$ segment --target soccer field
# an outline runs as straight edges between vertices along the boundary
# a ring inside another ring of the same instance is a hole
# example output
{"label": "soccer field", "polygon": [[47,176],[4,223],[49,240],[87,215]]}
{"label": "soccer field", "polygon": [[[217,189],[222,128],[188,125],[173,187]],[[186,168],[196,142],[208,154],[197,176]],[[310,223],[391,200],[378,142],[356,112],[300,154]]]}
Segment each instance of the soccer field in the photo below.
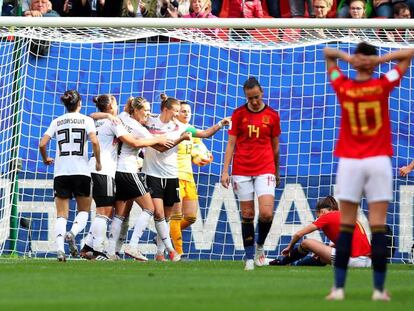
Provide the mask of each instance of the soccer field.
{"label": "soccer field", "polygon": [[243,263],[227,261],[217,262],[197,261],[173,263],[160,263],[156,262],[140,263],[132,261],[110,262],[71,261],[60,263],[52,260],[0,260],[0,310],[161,310],[334,310],[403,310],[410,310],[414,304],[414,265],[390,265],[387,284],[392,296],[391,303],[371,302],[371,269],[354,269],[350,271],[347,287],[347,297],[345,302],[332,302],[324,301],[324,297],[328,292],[333,280],[331,267],[266,267],[247,272],[243,271]]}

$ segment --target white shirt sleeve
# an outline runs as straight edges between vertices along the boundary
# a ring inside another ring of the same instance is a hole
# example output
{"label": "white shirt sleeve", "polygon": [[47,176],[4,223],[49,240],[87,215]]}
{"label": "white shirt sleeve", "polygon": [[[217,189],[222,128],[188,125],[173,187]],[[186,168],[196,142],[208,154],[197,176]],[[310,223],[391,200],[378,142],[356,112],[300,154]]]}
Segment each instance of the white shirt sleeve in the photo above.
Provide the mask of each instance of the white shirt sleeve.
{"label": "white shirt sleeve", "polygon": [[394,82],[400,79],[400,75],[397,69],[396,70],[395,68],[391,70],[386,73],[385,76],[389,82]]}
{"label": "white shirt sleeve", "polygon": [[86,117],[86,128],[87,134],[89,134],[93,132],[94,133],[96,133],[96,129],[95,124],[93,119],[89,117]]}
{"label": "white shirt sleeve", "polygon": [[53,120],[50,125],[46,132],[45,131],[45,135],[46,135],[52,138],[52,136],[53,138],[56,132],[56,128],[57,124],[56,120]]}
{"label": "white shirt sleeve", "polygon": [[112,125],[112,131],[116,137],[124,136],[130,133],[126,130],[123,124],[116,124]]}

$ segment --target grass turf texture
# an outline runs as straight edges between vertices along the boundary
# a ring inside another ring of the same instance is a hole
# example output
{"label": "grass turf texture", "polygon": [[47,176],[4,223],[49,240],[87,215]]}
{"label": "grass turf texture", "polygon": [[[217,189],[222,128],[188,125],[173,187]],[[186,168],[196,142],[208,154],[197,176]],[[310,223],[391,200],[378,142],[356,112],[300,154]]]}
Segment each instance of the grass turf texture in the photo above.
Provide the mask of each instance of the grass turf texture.
{"label": "grass turf texture", "polygon": [[410,310],[414,304],[414,265],[389,265],[387,285],[392,295],[392,301],[388,303],[370,301],[372,278],[370,269],[350,269],[346,292],[347,296],[345,302],[331,302],[323,300],[332,284],[333,276],[331,267],[269,267],[257,268],[253,271],[243,271],[243,263],[226,261],[220,262],[195,261],[189,262],[171,263],[122,261],[118,262],[92,262],[76,260],[60,263],[54,260],[0,259],[0,310],[8,311],[17,310],[85,310],[89,311],[98,310],[198,310],[334,310]]}

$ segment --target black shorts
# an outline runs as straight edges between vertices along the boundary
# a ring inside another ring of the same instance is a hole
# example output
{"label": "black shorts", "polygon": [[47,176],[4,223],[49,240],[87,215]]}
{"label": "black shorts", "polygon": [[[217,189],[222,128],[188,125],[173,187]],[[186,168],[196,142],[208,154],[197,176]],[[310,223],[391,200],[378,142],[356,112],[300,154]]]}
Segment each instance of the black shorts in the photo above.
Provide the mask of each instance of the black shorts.
{"label": "black shorts", "polygon": [[151,194],[151,198],[158,198],[163,199],[164,206],[172,206],[176,203],[180,202],[179,186],[179,182],[178,178],[160,178],[152,176],[146,175],[146,184]]}
{"label": "black shorts", "polygon": [[71,199],[73,197],[89,197],[91,193],[91,177],[83,175],[70,175],[66,176],[59,176],[54,178],[54,187],[53,185],[54,192],[54,196],[57,197],[67,199],[67,198]]}
{"label": "black shorts", "polygon": [[107,175],[98,174],[94,173],[91,173],[92,181],[93,182],[92,195],[95,202],[97,208],[102,207],[109,206],[113,206],[115,200],[115,196],[116,188],[115,179]]}
{"label": "black shorts", "polygon": [[126,201],[132,199],[142,196],[148,193],[148,189],[145,184],[144,178],[143,178],[142,174],[138,173],[132,173],[116,172],[115,180],[117,187],[116,196],[115,194],[116,200],[122,201]]}

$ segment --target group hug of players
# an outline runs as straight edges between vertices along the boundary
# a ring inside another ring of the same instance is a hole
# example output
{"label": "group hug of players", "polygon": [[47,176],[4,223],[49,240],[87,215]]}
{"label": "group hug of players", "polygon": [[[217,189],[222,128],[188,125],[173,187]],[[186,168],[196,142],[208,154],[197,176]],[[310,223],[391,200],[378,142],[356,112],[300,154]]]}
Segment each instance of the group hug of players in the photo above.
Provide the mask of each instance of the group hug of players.
{"label": "group hug of players", "polygon": [[[80,114],[82,101],[78,91],[70,90],[60,97],[68,112],[53,121],[40,142],[40,151],[45,164],[55,163],[54,178],[54,189],[57,212],[56,231],[57,259],[65,262],[64,239],[68,242],[72,256],[79,256],[75,236],[84,229],[87,223],[92,197],[96,205],[96,216],[93,221],[80,254],[84,258],[101,260],[118,258],[118,253],[124,241],[128,230],[129,214],[134,200],[142,209],[135,223],[132,236],[125,248],[125,254],[138,260],[145,261],[149,260],[138,250],[138,242],[153,216],[157,235],[157,260],[164,260],[165,249],[171,261],[178,261],[182,253],[181,228],[189,225],[195,221],[197,204],[198,199],[191,166],[191,149],[193,141],[197,137],[210,137],[224,126],[229,124],[229,118],[225,118],[217,124],[205,130],[198,130],[188,124],[191,117],[191,108],[187,103],[162,95],[161,112],[158,116],[151,116],[150,102],[141,97],[133,97],[128,100],[123,111],[118,116],[118,107],[115,97],[111,95],[101,95],[93,98],[99,112],[91,114],[93,118]],[[70,230],[66,231],[69,201],[73,197],[77,200],[78,212]],[[49,140],[55,136],[57,141],[56,160],[47,157],[46,147]],[[170,236],[170,227],[166,221],[172,213],[171,230],[176,242],[173,248]],[[93,156],[88,160],[87,137],[92,142]],[[137,160],[142,147],[145,148],[142,166]],[[112,218],[108,242],[105,246],[108,223]],[[181,215],[185,210],[185,218]]]}
{"label": "group hug of players", "polygon": [[[161,113],[155,117],[150,116],[150,104],[142,97],[131,98],[122,113],[117,116],[116,99],[110,95],[101,95],[94,100],[100,112],[91,115],[96,121],[79,113],[82,100],[76,91],[68,91],[61,97],[69,113],[54,120],[41,141],[39,146],[44,163],[50,164],[54,161],[47,156],[46,147],[52,136],[57,136],[54,188],[57,211],[56,234],[58,260],[65,261],[64,238],[68,241],[72,255],[76,255],[77,249],[74,238],[86,225],[91,201],[90,194],[91,177],[93,182],[92,195],[97,207],[97,215],[93,222],[81,253],[83,257],[99,259],[115,258],[126,236],[128,215],[135,200],[142,209],[135,224],[132,236],[125,248],[125,254],[138,260],[148,260],[138,249],[138,241],[153,216],[157,233],[157,260],[164,260],[165,248],[171,261],[178,261],[182,252],[181,229],[195,221],[197,206],[197,193],[191,169],[191,155],[180,165],[176,155],[191,153],[192,137],[209,137],[230,122],[227,117],[211,128],[202,131],[188,125],[191,107],[173,98],[162,96]],[[389,201],[393,198],[391,157],[392,147],[388,100],[390,92],[399,82],[410,65],[414,50],[408,49],[379,56],[374,46],[361,41],[352,55],[329,47],[324,50],[328,73],[342,110],[340,129],[335,155],[339,158],[336,186],[339,203],[331,196],[321,199],[317,206],[318,220],[294,234],[290,243],[282,252],[284,256],[269,263],[279,265],[291,263],[311,252],[315,253],[321,262],[334,264],[334,285],[326,299],[331,300],[344,300],[344,289],[348,266],[365,267],[373,266],[374,283],[373,300],[390,301],[390,296],[384,288],[387,261],[386,216]],[[221,179],[221,184],[227,188],[231,182],[240,205],[242,221],[242,234],[245,251],[245,271],[269,264],[263,246],[273,221],[275,187],[280,184],[279,155],[280,115],[263,101],[263,90],[256,78],[251,77],[242,86],[247,101],[232,113]],[[370,244],[364,229],[357,221],[357,209],[363,195],[367,198],[372,239]],[[296,243],[305,235],[318,229],[323,231],[334,245],[327,245],[311,239],[305,239],[295,248]],[[73,196],[77,199],[78,213],[70,231],[66,232],[69,199]],[[376,66],[391,61],[397,62],[395,67],[379,78],[372,77]],[[337,64],[337,60],[345,61],[355,69],[356,75],[353,80],[345,76]],[[259,212],[256,240],[253,220],[255,215],[254,196],[258,196]],[[86,137],[91,141],[94,154],[88,165]],[[112,217],[108,246],[103,249],[109,217]],[[142,170],[136,160],[140,148],[145,148]],[[412,170],[411,166],[404,168],[404,175]],[[118,141],[122,142],[118,156]],[[231,179],[228,171],[232,162]],[[170,227],[165,219],[171,219]]]}

